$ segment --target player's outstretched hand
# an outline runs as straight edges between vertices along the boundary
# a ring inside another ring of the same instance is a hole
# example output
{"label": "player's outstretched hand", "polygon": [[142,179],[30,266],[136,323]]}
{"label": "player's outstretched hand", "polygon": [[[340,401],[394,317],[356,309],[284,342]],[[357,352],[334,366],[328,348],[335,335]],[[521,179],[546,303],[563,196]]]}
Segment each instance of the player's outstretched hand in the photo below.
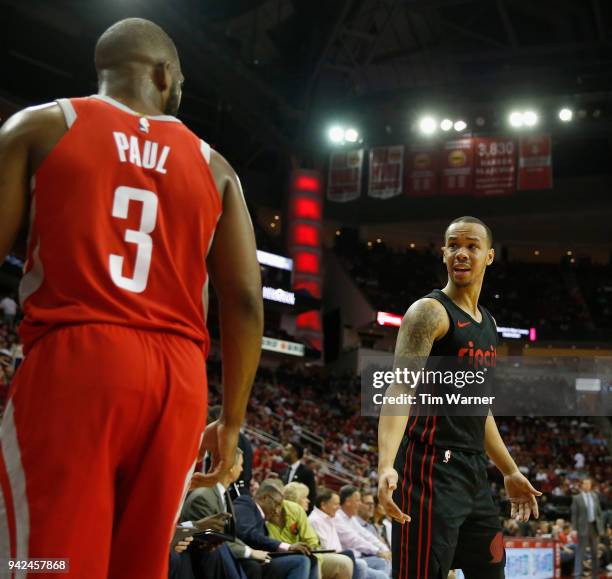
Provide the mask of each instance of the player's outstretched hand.
{"label": "player's outstretched hand", "polygon": [[379,473],[378,494],[379,501],[388,516],[397,521],[403,524],[410,521],[410,516],[402,512],[400,508],[394,503],[392,496],[393,492],[397,487],[399,477],[397,471],[391,467],[383,470]]}
{"label": "player's outstretched hand", "polygon": [[235,461],[235,455],[240,429],[239,427],[230,427],[224,424],[220,419],[209,424],[205,429],[199,457],[200,459],[206,450],[208,451],[212,459],[211,470],[205,474],[201,473],[196,473],[192,476],[190,488],[192,490],[199,487],[213,487],[227,471],[232,468]]}
{"label": "player's outstretched hand", "polygon": [[534,488],[528,480],[521,472],[517,470],[513,473],[504,477],[504,483],[508,498],[511,503],[511,517],[519,521],[527,522],[532,514],[535,519],[539,518],[539,510],[536,497],[540,496],[543,494]]}

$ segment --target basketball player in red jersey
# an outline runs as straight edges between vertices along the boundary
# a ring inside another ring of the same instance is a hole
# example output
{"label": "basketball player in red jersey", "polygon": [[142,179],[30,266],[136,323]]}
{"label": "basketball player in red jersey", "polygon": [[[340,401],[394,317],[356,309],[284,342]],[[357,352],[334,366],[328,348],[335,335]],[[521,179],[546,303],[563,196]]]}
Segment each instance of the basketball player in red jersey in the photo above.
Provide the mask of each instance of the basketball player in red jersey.
{"label": "basketball player in red jersey", "polygon": [[[461,568],[467,579],[500,579],[504,577],[505,555],[499,515],[491,496],[486,469],[488,456],[503,474],[513,516],[526,522],[532,514],[538,518],[537,496],[541,495],[521,473],[504,444],[492,414],[477,416],[428,416],[408,406],[395,415],[386,408],[382,409],[379,424],[379,500],[393,520],[393,579],[446,579],[450,569]],[[491,231],[480,219],[466,216],[454,220],[446,230],[443,257],[448,272],[448,283],[442,290],[436,289],[410,306],[400,325],[395,352],[395,366],[415,371],[435,365],[442,360],[452,368],[486,369],[490,377],[496,364],[497,333],[495,321],[489,312],[478,303],[486,269],[494,260]],[[405,386],[396,383],[387,391],[389,395],[402,394]],[[436,384],[436,394],[444,394],[442,385]],[[458,392],[451,384],[447,390]]]}
{"label": "basketball player in red jersey", "polygon": [[228,163],[174,117],[179,107],[183,77],[175,44],[160,27],[146,20],[128,19],[111,26],[98,40],[95,57],[100,93],[88,98],[64,99],[20,112],[6,122],[0,132],[0,260],[10,250],[29,211],[28,264],[19,290],[25,317],[20,329],[27,357],[16,376],[0,430],[0,558],[69,558],[70,576],[81,578],[161,578],[167,576],[168,550],[174,524],[194,466],[204,431],[207,404],[206,357],[210,343],[205,323],[209,273],[219,297],[223,367],[223,409],[221,418],[206,428],[203,445],[213,456],[213,471],[203,480],[212,487],[232,466],[238,436],[260,354],[263,314],[261,284],[253,231],[238,178]]}

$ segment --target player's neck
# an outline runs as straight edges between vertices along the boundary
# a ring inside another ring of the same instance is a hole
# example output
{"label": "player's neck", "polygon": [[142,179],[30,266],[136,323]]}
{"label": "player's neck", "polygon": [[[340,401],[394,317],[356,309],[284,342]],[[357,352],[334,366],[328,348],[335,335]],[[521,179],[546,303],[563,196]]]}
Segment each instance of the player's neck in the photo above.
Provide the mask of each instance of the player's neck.
{"label": "player's neck", "polygon": [[143,115],[154,116],[163,115],[164,111],[160,109],[160,104],[159,94],[154,95],[142,85],[142,83],[126,81],[109,81],[102,81],[99,86],[98,94],[109,97],[123,104],[135,112]]}
{"label": "player's neck", "polygon": [[447,284],[442,291],[459,307],[470,314],[473,318],[478,318],[478,302],[482,287],[482,283],[472,284],[466,287],[458,287],[449,280]]}

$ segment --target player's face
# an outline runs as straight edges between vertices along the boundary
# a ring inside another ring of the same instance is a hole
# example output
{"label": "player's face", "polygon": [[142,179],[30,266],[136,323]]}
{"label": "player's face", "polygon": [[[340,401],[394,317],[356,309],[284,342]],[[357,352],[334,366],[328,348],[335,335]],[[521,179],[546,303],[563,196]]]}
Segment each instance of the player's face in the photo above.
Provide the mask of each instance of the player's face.
{"label": "player's face", "polygon": [[494,258],[494,250],[489,247],[485,228],[481,224],[460,222],[450,226],[447,232],[446,244],[443,248],[443,260],[446,265],[449,278],[456,287],[466,287],[476,283],[481,283],[483,278],[486,267],[492,263]]}

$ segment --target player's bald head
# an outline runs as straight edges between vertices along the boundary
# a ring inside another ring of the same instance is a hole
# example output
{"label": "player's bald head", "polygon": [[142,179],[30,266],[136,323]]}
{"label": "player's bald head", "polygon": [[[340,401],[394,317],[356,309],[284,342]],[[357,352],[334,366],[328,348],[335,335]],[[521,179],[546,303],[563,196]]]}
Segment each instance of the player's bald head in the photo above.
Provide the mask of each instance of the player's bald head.
{"label": "player's bald head", "polygon": [[149,20],[138,18],[128,18],[115,23],[104,32],[97,41],[95,52],[95,63],[98,74],[105,70],[117,69],[126,64],[133,63],[138,63],[154,65],[167,62],[173,65],[179,66],[178,52],[173,41],[162,28]]}

